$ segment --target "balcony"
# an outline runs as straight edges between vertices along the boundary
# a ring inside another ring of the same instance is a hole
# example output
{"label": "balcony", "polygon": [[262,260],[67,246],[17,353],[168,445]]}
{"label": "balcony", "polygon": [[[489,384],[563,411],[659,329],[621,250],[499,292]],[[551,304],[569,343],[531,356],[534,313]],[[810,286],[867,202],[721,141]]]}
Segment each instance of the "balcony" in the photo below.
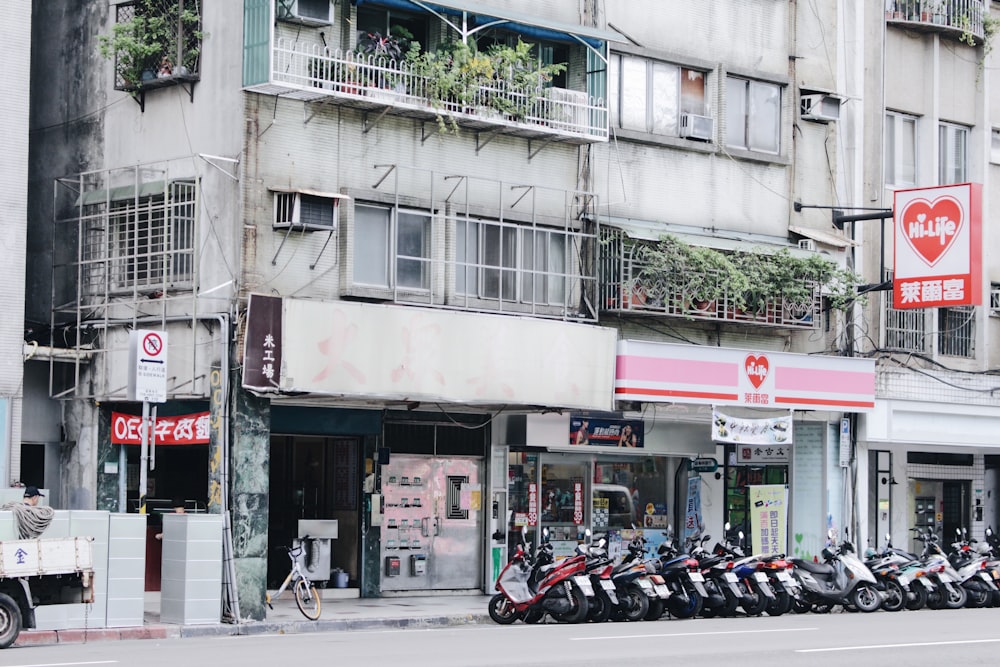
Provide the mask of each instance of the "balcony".
{"label": "balcony", "polygon": [[[812,260],[799,260],[784,252],[774,255],[750,252],[725,253],[708,248],[694,248],[672,240],[665,250],[647,253],[648,245],[628,239],[615,232],[604,232],[602,244],[600,306],[605,313],[680,318],[696,321],[728,322],[799,329],[816,329],[820,327],[822,310],[822,282],[799,278],[792,265],[805,265]],[[773,265],[777,270],[769,276],[754,267]],[[784,290],[777,285],[782,282],[788,286]]]}
{"label": "balcony", "polygon": [[349,106],[376,112],[375,122],[383,115],[389,114],[436,122],[441,129],[465,128],[579,144],[608,141],[608,112],[604,100],[591,98],[583,91],[537,85],[533,88],[519,87],[508,78],[496,77],[487,85],[472,85],[463,90],[443,91],[440,82],[431,76],[421,73],[410,63],[337,50],[276,36],[269,82],[248,87],[255,91],[287,98]]}
{"label": "balcony", "polygon": [[986,4],[983,0],[897,0],[887,3],[886,18],[888,23],[923,32],[940,32],[969,43],[981,43],[985,36],[985,23],[988,12]]}

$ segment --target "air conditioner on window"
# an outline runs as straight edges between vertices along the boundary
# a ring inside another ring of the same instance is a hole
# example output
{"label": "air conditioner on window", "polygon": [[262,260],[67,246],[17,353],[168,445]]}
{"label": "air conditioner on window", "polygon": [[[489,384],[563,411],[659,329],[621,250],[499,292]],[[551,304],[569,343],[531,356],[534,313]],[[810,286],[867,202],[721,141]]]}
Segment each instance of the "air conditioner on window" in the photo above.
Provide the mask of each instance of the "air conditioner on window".
{"label": "air conditioner on window", "polygon": [[679,133],[680,137],[690,139],[705,141],[712,141],[714,138],[714,117],[686,113],[681,115]]}
{"label": "air conditioner on window", "polygon": [[276,14],[278,20],[309,25],[331,25],[331,0],[276,0]]}
{"label": "air conditioner on window", "polygon": [[826,123],[839,120],[841,100],[836,96],[825,94],[810,94],[808,95],[802,95],[800,101],[800,115],[803,120],[807,120]]}
{"label": "air conditioner on window", "polygon": [[291,229],[303,231],[331,231],[336,229],[339,196],[325,196],[293,191],[294,192],[275,192],[274,199],[274,206],[273,229]]}

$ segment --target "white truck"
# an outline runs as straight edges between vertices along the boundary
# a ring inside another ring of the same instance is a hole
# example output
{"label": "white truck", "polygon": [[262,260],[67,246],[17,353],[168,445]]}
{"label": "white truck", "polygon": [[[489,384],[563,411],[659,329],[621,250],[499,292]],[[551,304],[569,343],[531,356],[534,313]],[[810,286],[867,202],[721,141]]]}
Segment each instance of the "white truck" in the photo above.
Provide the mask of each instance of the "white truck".
{"label": "white truck", "polygon": [[94,599],[93,579],[94,575],[92,538],[84,537],[0,540],[0,649],[9,647],[17,638],[22,628],[35,628],[35,608],[40,605],[74,603],[92,603]]}

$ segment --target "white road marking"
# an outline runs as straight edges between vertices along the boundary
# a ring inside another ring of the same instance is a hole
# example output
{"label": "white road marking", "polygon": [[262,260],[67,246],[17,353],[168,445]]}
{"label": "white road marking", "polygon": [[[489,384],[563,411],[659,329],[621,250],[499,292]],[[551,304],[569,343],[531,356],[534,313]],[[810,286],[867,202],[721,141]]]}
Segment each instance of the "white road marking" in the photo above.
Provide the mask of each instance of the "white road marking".
{"label": "white road marking", "polygon": [[837,647],[813,649],[801,649],[794,651],[798,653],[812,653],[863,650],[918,647],[941,646],[969,644],[990,643],[1000,642],[1000,639],[975,639],[971,640],[957,640],[933,642],[924,642],[868,645]]}
{"label": "white road marking", "polygon": [[818,630],[818,628],[812,627],[808,628],[767,629],[757,630],[720,631],[710,632],[670,633],[615,636],[585,637],[571,638],[572,641],[609,640],[627,640],[639,638],[685,637],[742,634],[755,634],[787,632],[812,631]]}
{"label": "white road marking", "polygon": [[102,661],[71,662],[49,663],[38,663],[32,664],[12,665],[8,667],[69,667],[83,665],[117,664],[118,660],[104,660]]}

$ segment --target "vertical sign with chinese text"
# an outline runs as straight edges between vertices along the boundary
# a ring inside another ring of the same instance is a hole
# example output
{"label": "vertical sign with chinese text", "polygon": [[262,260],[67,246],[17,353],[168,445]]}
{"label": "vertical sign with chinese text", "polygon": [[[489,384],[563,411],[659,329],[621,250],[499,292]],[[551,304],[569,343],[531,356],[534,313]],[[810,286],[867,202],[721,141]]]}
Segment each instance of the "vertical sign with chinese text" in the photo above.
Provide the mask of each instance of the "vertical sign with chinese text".
{"label": "vertical sign with chinese text", "polygon": [[894,201],[894,252],[893,307],[899,309],[977,305],[982,303],[981,262],[982,184],[966,183],[938,187],[895,191]]}
{"label": "vertical sign with chinese text", "polygon": [[701,515],[701,505],[700,492],[702,480],[699,474],[688,479],[688,485],[685,516],[685,521],[683,537],[686,538],[700,531],[702,522]]}
{"label": "vertical sign with chinese text", "polygon": [[244,388],[275,391],[280,385],[282,334],[282,298],[255,294],[251,294],[249,298],[246,333],[244,343],[243,384]]}
{"label": "vertical sign with chinese text", "polygon": [[786,500],[787,490],[784,485],[749,486],[749,511],[750,515],[753,553],[769,555],[785,553],[786,535]]}
{"label": "vertical sign with chinese text", "polygon": [[527,525],[531,527],[537,526],[538,520],[538,493],[537,484],[533,482],[528,484],[528,508]]}

